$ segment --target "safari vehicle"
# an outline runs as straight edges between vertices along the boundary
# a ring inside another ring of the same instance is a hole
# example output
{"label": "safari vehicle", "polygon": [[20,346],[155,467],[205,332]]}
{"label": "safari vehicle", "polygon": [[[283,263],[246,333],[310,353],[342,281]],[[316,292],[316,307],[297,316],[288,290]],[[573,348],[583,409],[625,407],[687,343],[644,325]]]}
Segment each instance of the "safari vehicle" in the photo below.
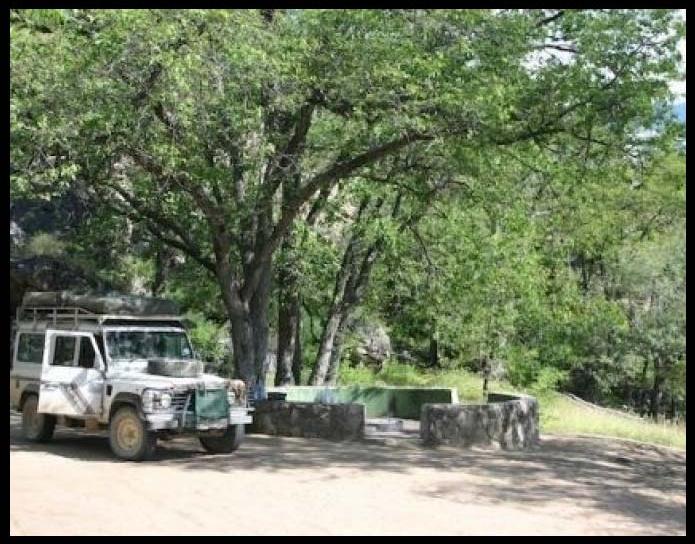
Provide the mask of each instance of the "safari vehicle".
{"label": "safari vehicle", "polygon": [[204,373],[204,366],[191,347],[183,321],[175,304],[163,299],[119,295],[115,296],[79,295],[67,292],[31,292],[26,294],[17,312],[10,379],[11,405],[22,413],[22,431],[27,440],[46,441],[52,437],[56,424],[107,430],[112,451],[118,458],[136,461],[150,458],[154,452],[158,438],[166,439],[184,433],[197,436],[205,450],[215,453],[234,452],[244,440],[244,426],[252,421],[244,383]]}

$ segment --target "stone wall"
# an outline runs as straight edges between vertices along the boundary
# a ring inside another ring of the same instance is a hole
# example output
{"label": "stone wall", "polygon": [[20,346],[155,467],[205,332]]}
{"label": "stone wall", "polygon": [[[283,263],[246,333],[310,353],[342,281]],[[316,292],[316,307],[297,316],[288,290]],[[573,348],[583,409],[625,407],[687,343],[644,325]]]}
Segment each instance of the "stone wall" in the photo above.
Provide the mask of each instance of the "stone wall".
{"label": "stone wall", "polygon": [[361,404],[332,404],[305,402],[293,402],[270,400],[257,402],[255,406],[256,410],[253,414],[253,422],[249,427],[249,432],[282,436],[323,438],[337,441],[348,440],[359,440],[363,437],[366,414],[365,406]]}
{"label": "stone wall", "polygon": [[267,393],[275,392],[286,393],[286,400],[290,402],[339,403],[351,404],[356,403],[365,405],[367,417],[395,417],[407,419],[419,419],[422,405],[426,403],[458,403],[458,397],[456,388],[384,386],[375,387],[371,386],[289,386],[285,387],[267,387]]}
{"label": "stone wall", "polygon": [[420,431],[423,443],[427,445],[449,445],[462,447],[483,446],[506,449],[524,449],[539,443],[539,409],[537,401],[534,397],[489,393],[487,404],[476,405],[470,404],[426,404],[422,407]]}

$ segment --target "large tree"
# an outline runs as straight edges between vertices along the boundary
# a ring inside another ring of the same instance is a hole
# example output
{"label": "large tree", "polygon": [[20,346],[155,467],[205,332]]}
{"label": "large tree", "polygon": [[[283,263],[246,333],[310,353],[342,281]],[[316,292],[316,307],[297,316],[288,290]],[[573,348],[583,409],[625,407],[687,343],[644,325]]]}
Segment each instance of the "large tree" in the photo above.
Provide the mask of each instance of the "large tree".
{"label": "large tree", "polygon": [[626,144],[635,126],[652,122],[652,100],[667,96],[667,80],[675,74],[675,46],[680,30],[671,11],[600,10],[590,11],[505,10],[437,11],[385,11],[81,10],[13,10],[11,14],[11,173],[13,190],[55,194],[79,177],[93,196],[113,211],[142,224],[158,239],[196,261],[215,278],[231,324],[237,374],[253,386],[264,381],[273,257],[297,219],[324,190],[339,189],[366,168],[404,150],[426,151],[453,145],[471,148],[506,147],[532,142],[544,145],[568,139]]}

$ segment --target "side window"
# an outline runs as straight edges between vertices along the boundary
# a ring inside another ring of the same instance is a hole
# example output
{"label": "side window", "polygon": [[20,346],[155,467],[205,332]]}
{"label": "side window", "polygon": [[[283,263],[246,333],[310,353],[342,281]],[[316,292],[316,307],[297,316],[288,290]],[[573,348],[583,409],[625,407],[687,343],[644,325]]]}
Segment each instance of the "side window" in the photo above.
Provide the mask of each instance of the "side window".
{"label": "side window", "polygon": [[55,341],[54,356],[52,364],[54,366],[74,366],[74,359],[76,339],[75,337],[65,336],[56,336]]}
{"label": "side window", "polygon": [[95,364],[95,354],[93,346],[90,337],[80,337],[80,345],[78,359],[78,365],[83,368],[94,368]]}
{"label": "side window", "polygon": [[42,362],[44,346],[44,334],[28,333],[20,333],[17,355],[17,361],[24,363],[35,363],[39,364]]}

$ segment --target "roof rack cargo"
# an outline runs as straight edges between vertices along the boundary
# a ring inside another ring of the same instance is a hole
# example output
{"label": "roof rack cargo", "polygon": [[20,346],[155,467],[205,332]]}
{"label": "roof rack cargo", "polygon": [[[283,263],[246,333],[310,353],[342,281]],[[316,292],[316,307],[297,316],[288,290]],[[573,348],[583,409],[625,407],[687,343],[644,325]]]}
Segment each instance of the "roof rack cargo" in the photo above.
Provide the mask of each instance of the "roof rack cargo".
{"label": "roof rack cargo", "polygon": [[173,302],[165,299],[121,294],[117,293],[100,294],[90,293],[75,293],[67,291],[56,291],[52,292],[27,292],[24,296],[22,304],[17,311],[17,319],[49,319],[55,322],[58,319],[85,320],[99,320],[104,316],[117,316],[143,318],[153,317],[161,318],[165,317],[176,318],[180,315],[179,307]]}

